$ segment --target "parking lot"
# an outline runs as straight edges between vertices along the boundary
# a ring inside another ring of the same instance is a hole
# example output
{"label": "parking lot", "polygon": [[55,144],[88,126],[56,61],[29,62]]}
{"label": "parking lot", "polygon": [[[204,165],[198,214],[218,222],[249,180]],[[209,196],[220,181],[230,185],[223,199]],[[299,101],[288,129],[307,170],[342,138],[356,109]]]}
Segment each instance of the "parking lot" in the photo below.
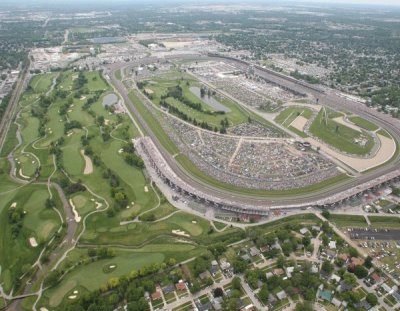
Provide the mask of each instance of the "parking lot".
{"label": "parking lot", "polygon": [[349,235],[351,239],[362,240],[399,240],[400,242],[400,230],[384,229],[349,229]]}

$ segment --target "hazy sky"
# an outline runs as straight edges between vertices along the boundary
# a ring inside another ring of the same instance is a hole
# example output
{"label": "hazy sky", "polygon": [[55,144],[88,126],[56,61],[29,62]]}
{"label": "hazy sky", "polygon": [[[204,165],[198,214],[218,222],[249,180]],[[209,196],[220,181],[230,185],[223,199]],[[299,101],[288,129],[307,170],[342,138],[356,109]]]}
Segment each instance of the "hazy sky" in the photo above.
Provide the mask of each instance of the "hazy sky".
{"label": "hazy sky", "polygon": [[[216,3],[250,3],[254,2],[261,3],[286,3],[290,2],[295,3],[314,3],[337,4],[363,4],[386,5],[393,5],[400,6],[400,0],[285,0],[281,1],[277,0],[113,0],[112,2],[117,3],[162,3],[166,2],[171,3],[193,3],[197,4]],[[76,3],[85,4],[105,4],[105,3],[109,4],[110,2],[109,0],[0,0],[0,2],[6,3],[23,4],[28,4],[26,5],[43,3],[60,4]]]}

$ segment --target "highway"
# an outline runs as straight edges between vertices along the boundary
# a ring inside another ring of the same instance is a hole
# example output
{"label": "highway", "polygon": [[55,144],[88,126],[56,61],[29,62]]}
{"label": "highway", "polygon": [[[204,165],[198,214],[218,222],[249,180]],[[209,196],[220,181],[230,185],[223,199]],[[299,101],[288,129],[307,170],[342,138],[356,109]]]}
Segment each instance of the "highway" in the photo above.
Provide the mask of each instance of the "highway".
{"label": "highway", "polygon": [[0,152],[2,151],[7,135],[10,126],[13,120],[18,102],[21,94],[23,90],[29,79],[29,69],[30,65],[28,65],[23,71],[21,76],[18,80],[12,93],[9,103],[1,120],[0,121]]}
{"label": "highway", "polygon": [[[222,189],[216,188],[200,180],[186,172],[174,158],[168,153],[142,117],[128,96],[128,92],[122,82],[115,78],[115,71],[122,68],[129,68],[143,64],[147,64],[155,62],[155,57],[145,59],[141,59],[133,63],[115,64],[109,66],[110,81],[118,91],[124,100],[126,106],[133,114],[147,134],[153,141],[171,168],[183,181],[201,191],[220,198],[224,198],[230,201],[235,201],[238,205],[243,204],[250,204],[257,208],[265,208],[278,206],[302,204],[302,205],[316,201],[359,186],[383,175],[394,171],[399,168],[399,154],[387,164],[374,170],[365,173],[356,179],[349,180],[326,187],[317,191],[290,196],[272,197],[240,194]],[[306,92],[311,94],[319,99],[320,104],[337,109],[344,109],[355,113],[388,129],[396,140],[400,140],[400,121],[395,119],[390,116],[379,113],[361,103],[357,103],[341,97],[333,90],[328,90],[324,92],[319,92],[313,89],[307,89]],[[278,84],[282,84],[290,88],[299,89],[304,91],[307,87],[303,85],[298,85],[291,80],[286,80],[281,77],[272,74],[259,69],[255,69],[257,74],[265,77],[270,80],[274,79]],[[139,97],[145,105],[149,105],[148,99],[136,90]],[[240,62],[236,62],[234,66],[241,67],[245,66]],[[190,59],[194,56],[186,56]],[[207,58],[202,55],[202,59]],[[182,58],[181,54],[178,58]]]}

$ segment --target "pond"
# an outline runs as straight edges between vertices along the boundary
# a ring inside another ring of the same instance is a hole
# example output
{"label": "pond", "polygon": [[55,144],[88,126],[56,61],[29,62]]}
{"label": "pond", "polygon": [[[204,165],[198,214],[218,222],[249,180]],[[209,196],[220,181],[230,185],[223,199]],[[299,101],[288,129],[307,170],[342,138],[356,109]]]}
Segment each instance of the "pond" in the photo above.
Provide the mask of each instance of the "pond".
{"label": "pond", "polygon": [[189,88],[192,93],[196,96],[214,109],[214,110],[219,111],[230,112],[231,110],[227,107],[222,104],[213,97],[211,96],[206,95],[203,97],[201,97],[201,92],[199,87],[193,86]]}
{"label": "pond", "polygon": [[110,106],[116,104],[118,101],[118,96],[116,94],[112,93],[111,94],[107,94],[109,95],[104,96],[103,101],[103,106]]}

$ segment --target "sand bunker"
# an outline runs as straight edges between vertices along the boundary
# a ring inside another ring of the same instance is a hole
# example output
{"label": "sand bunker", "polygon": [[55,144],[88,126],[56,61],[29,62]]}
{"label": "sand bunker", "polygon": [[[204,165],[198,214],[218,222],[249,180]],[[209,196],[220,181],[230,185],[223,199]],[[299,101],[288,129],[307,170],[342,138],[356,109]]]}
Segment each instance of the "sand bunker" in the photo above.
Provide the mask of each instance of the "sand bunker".
{"label": "sand bunker", "polygon": [[74,214],[75,221],[78,223],[81,221],[81,218],[76,210],[76,208],[72,200],[73,199],[69,199],[69,202],[72,208],[72,210]]}
{"label": "sand bunker", "polygon": [[300,115],[295,119],[294,119],[290,125],[291,126],[300,131],[303,132],[306,125],[308,121],[309,120]]}
{"label": "sand bunker", "polygon": [[30,237],[29,240],[31,246],[35,248],[36,246],[37,248],[38,244],[35,238],[34,237]]}
{"label": "sand bunker", "polygon": [[365,171],[380,165],[386,162],[392,158],[396,151],[396,145],[393,139],[377,134],[377,136],[380,141],[381,146],[377,153],[373,157],[369,158],[362,158],[345,155],[328,147],[328,146],[310,137],[306,139],[309,142],[316,147],[320,147],[322,151],[331,156],[339,160],[350,167],[359,172]]}
{"label": "sand bunker", "polygon": [[147,186],[145,186],[144,189],[145,192],[147,193],[149,191]]}
{"label": "sand bunker", "polygon": [[92,173],[93,171],[93,166],[91,158],[86,155],[85,156],[84,150],[81,150],[81,154],[83,157],[85,161],[84,175],[88,175]]}
{"label": "sand bunker", "polygon": [[27,179],[29,179],[31,177],[29,176],[24,175],[21,168],[19,170],[19,175],[24,178]]}
{"label": "sand bunker", "polygon": [[120,154],[123,153],[123,148],[122,148],[118,150],[119,155]]}
{"label": "sand bunker", "polygon": [[361,133],[363,131],[358,126],[352,123],[347,121],[343,116],[335,118],[332,120],[340,124],[348,127],[357,131]]}
{"label": "sand bunker", "polygon": [[17,206],[17,202],[13,202],[10,206],[10,208],[16,208]]}
{"label": "sand bunker", "polygon": [[109,125],[110,121],[109,119],[105,119],[104,121],[105,125]]}
{"label": "sand bunker", "polygon": [[172,230],[172,233],[180,236],[190,237],[190,235],[185,232],[186,231],[176,230]]}
{"label": "sand bunker", "polygon": [[68,296],[68,300],[69,299],[73,300],[77,298],[77,295],[70,295],[72,296]]}
{"label": "sand bunker", "polygon": [[197,221],[192,221],[193,224],[197,224]]}
{"label": "sand bunker", "polygon": [[96,207],[94,208],[98,209],[102,207],[102,203],[100,203],[96,201],[96,203],[95,201]]}

